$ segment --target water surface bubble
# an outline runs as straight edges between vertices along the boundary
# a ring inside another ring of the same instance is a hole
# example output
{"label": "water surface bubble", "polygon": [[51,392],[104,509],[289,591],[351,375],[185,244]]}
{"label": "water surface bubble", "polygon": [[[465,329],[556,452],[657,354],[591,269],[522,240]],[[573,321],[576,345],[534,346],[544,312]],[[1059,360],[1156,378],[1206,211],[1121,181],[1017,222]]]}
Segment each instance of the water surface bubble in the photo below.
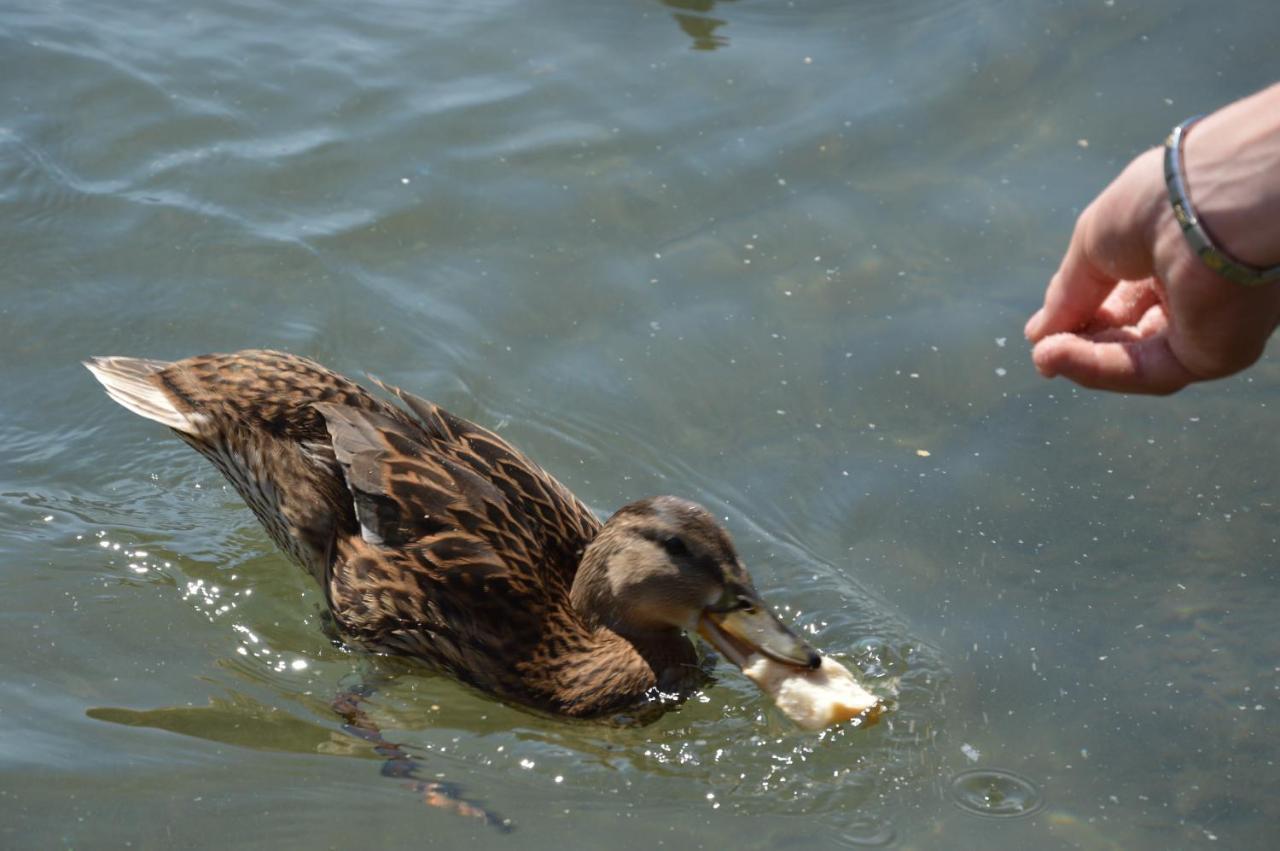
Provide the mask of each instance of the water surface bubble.
{"label": "water surface bubble", "polygon": [[857,642],[853,649],[855,663],[865,676],[876,679],[904,673],[907,668],[901,653],[886,640],[876,636],[868,636]]}
{"label": "water surface bubble", "polygon": [[950,784],[951,797],[960,808],[978,815],[999,818],[1015,818],[1029,815],[1039,810],[1043,803],[1043,796],[1032,782],[1010,771],[999,769],[975,769],[955,774]]}
{"label": "water surface bubble", "polygon": [[835,847],[848,848],[888,847],[897,839],[896,829],[890,822],[873,817],[862,818],[842,830],[835,839]]}

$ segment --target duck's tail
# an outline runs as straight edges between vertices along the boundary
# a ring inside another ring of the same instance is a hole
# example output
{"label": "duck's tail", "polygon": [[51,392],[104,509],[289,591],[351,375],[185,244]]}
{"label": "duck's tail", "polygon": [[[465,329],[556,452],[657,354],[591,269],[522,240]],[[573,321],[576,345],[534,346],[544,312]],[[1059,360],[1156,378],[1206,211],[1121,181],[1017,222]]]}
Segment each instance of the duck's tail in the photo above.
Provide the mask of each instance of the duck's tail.
{"label": "duck's tail", "polygon": [[127,357],[96,357],[84,362],[112,399],[135,414],[172,428],[182,439],[210,460],[239,492],[279,546],[323,582],[336,533],[355,526],[353,508],[322,417],[313,404],[320,402],[374,407],[381,404],[355,384],[301,357],[271,351],[247,351],[224,355],[204,355],[173,362]]}
{"label": "duck's tail", "polygon": [[110,398],[134,413],[167,426],[185,434],[196,435],[207,417],[199,412],[181,410],[174,398],[166,389],[160,375],[162,371],[171,366],[172,362],[138,358],[110,356],[90,358],[83,363],[104,387]]}

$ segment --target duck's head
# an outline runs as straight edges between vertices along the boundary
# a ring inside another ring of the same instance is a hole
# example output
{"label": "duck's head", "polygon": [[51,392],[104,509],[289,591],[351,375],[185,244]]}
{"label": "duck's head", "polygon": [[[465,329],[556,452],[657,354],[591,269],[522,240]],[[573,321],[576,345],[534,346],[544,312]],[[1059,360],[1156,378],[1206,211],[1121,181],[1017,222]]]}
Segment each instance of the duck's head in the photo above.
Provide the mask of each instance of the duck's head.
{"label": "duck's head", "polygon": [[819,654],[778,620],[757,592],[728,535],[705,508],[677,497],[664,496],[637,501],[616,511],[585,551],[572,591],[573,608],[588,622],[602,626],[638,643],[663,639],[678,631],[697,632],[730,661],[742,668],[749,656],[757,653],[794,668],[813,669],[822,663]]}

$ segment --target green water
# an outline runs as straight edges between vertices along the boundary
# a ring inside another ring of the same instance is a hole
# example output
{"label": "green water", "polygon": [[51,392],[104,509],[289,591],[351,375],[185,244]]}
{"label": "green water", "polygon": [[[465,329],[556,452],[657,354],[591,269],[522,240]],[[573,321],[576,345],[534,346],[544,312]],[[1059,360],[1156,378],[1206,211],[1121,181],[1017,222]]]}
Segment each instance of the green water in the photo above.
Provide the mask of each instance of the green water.
{"label": "green water", "polygon": [[[1124,163],[1180,120],[1280,79],[1275,2],[1191,2],[622,0],[618,2],[8,2],[0,8],[0,385],[0,846],[15,848],[217,847],[824,848],[886,844],[905,849],[1269,847],[1280,819],[1280,640],[1277,636],[1280,362],[1273,353],[1247,375],[1160,400],[1100,396],[1036,378],[1019,335],[1081,209]],[[342,651],[324,635],[318,591],[282,557],[215,471],[164,430],[113,406],[77,361],[95,353],[171,358],[250,346],[283,347],[357,376],[368,371],[501,431],[602,512],[654,492],[693,497],[724,517],[762,591],[814,644],[900,688],[897,709],[870,731],[795,732],[734,670],[652,725],[625,729],[536,718],[417,669]],[[367,708],[389,739],[516,825],[510,835],[423,804],[329,708],[335,693],[359,681],[381,681]],[[1021,819],[977,814],[959,805],[974,788],[997,813],[1031,794]]]}

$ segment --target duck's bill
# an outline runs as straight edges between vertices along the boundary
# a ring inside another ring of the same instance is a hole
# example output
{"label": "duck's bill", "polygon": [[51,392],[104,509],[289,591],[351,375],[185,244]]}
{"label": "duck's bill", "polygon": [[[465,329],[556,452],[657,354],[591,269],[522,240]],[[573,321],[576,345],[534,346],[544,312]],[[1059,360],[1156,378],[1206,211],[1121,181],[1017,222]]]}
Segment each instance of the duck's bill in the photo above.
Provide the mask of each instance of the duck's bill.
{"label": "duck's bill", "polygon": [[709,609],[703,611],[698,620],[698,633],[711,644],[727,659],[743,669],[751,657],[761,655],[785,665],[807,670],[819,668],[821,657],[815,650],[786,627],[762,603],[751,607],[722,612]]}
{"label": "duck's bill", "polygon": [[776,703],[779,709],[796,724],[808,730],[819,730],[843,721],[862,726],[874,723],[885,707],[880,698],[864,689],[849,671],[831,658],[822,656],[783,625],[762,604],[753,607],[728,611],[704,610],[698,620],[698,632]]}

